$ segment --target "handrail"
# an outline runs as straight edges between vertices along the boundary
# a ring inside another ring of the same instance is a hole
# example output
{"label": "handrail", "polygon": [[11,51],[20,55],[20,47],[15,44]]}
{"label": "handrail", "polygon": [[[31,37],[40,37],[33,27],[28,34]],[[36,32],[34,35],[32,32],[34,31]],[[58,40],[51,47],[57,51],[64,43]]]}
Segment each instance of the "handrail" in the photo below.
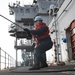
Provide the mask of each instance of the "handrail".
{"label": "handrail", "polygon": [[0,48],[0,70],[9,68],[14,67],[15,67],[15,59],[14,59],[6,52]]}

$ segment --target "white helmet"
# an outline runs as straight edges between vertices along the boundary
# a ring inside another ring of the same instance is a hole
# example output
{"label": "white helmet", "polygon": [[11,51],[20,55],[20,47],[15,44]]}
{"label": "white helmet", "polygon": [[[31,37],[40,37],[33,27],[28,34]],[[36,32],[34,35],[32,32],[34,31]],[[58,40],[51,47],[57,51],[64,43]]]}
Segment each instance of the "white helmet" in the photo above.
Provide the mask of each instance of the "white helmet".
{"label": "white helmet", "polygon": [[35,21],[43,21],[42,17],[40,16],[36,16],[34,20]]}

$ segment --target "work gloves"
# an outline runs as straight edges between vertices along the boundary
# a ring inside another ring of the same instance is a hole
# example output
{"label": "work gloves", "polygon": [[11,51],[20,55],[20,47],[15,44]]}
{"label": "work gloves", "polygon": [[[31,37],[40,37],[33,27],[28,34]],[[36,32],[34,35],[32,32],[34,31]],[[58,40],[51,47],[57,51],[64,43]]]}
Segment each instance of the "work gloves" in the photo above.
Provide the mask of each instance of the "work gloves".
{"label": "work gloves", "polygon": [[28,37],[31,37],[32,39],[32,37],[31,33],[29,29],[25,28],[24,31],[27,32]]}

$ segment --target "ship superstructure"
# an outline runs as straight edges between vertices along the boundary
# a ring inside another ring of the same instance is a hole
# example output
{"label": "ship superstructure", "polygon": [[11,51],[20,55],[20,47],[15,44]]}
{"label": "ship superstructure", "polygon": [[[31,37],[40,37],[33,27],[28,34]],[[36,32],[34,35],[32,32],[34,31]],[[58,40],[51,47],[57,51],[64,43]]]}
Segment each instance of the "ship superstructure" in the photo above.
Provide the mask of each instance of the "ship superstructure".
{"label": "ship superstructure", "polygon": [[75,0],[67,0],[69,1],[65,0],[61,7],[60,8],[56,15],[53,15],[52,13],[53,18],[52,21],[51,21],[49,26],[52,34],[51,37],[55,40],[56,44],[56,47],[55,45],[57,51],[56,51],[57,57],[56,55],[56,60],[58,57],[58,61],[61,61],[68,62],[66,61],[70,62],[74,62],[75,64],[75,9],[74,11],[75,5]]}

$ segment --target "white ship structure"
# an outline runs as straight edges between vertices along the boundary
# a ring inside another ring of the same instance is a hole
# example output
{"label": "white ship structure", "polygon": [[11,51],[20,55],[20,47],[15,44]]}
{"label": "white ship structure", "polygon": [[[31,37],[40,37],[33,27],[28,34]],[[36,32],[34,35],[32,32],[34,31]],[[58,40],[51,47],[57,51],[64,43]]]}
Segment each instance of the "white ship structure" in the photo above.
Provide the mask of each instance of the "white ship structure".
{"label": "white ship structure", "polygon": [[[58,65],[60,61],[65,63],[70,62],[75,60],[75,0],[33,0],[33,4],[31,5],[25,5],[21,6],[19,1],[16,1],[16,3],[13,3],[9,4],[9,11],[10,15],[14,15],[15,17],[15,22],[16,24],[15,24],[11,24],[9,30],[10,36],[14,37],[16,38],[15,42],[15,46],[14,46],[16,50],[16,61],[18,57],[17,56],[17,52],[18,50],[22,50],[22,54],[24,54],[24,52],[29,52],[29,57],[26,58],[33,59],[33,53],[34,53],[33,49],[34,49],[32,45],[34,41],[31,39],[23,29],[19,27],[20,26],[23,27],[24,28],[33,29],[34,25],[34,17],[38,15],[42,16],[44,22],[49,26],[50,30],[50,35],[54,44],[52,49],[46,52],[47,57],[47,61],[50,63],[55,63],[55,61]],[[17,24],[19,25],[18,27],[17,25],[16,25]],[[20,44],[17,43],[20,42]]]}

